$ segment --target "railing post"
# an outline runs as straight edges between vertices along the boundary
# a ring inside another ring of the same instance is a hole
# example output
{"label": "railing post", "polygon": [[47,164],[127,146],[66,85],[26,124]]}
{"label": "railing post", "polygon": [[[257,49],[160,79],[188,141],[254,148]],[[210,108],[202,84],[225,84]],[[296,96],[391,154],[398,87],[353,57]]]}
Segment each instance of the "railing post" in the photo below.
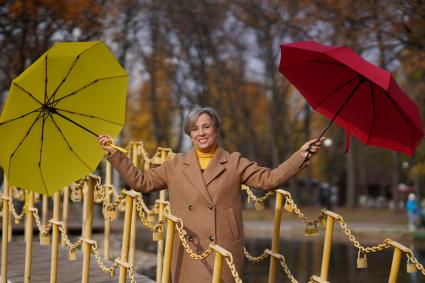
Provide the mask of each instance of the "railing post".
{"label": "railing post", "polygon": [[[280,229],[281,217],[282,206],[283,202],[283,191],[281,190],[276,190],[276,202],[275,207],[274,224],[273,229],[272,246],[271,251],[274,253],[278,253],[279,251]],[[271,283],[275,283],[276,281],[276,273],[277,259],[273,257],[270,257],[270,262],[268,282]]]}
{"label": "railing post", "polygon": [[337,214],[330,211],[324,210],[323,213],[327,215],[326,228],[325,234],[324,245],[322,260],[321,272],[320,279],[326,281],[328,280],[329,266],[331,249],[333,233],[334,223],[334,219],[338,219],[340,216]]}
{"label": "railing post", "polygon": [[[11,243],[12,241],[13,233],[12,212],[9,208],[9,216],[8,235],[8,242]],[[8,194],[10,198],[9,206],[10,205],[13,200],[13,187],[11,186],[9,186],[9,192]]]}
{"label": "railing post", "polygon": [[[129,259],[129,263],[134,266],[135,265],[136,237],[136,228],[137,212],[136,207],[134,204],[132,208],[133,208],[131,222],[130,243]],[[138,157],[136,153],[137,148],[137,144],[133,142],[132,147],[132,156],[131,156],[133,164],[137,167],[138,163]]]}
{"label": "railing post", "polygon": [[164,261],[162,273],[161,280],[162,283],[169,283],[171,264],[172,255],[172,251],[174,236],[175,224],[178,220],[177,218],[171,215],[167,215],[167,228],[166,241],[164,257]]}
{"label": "railing post", "polygon": [[[106,186],[105,193],[105,198],[108,203],[110,203],[112,198],[112,167],[109,161],[106,160],[105,181]],[[109,261],[110,253],[110,233],[111,223],[106,218],[104,221],[104,258]]]}
{"label": "railing post", "polygon": [[220,283],[221,281],[222,267],[223,257],[227,256],[229,252],[220,246],[218,245],[214,245],[213,248],[215,251],[215,259],[214,266],[212,283]]}
{"label": "railing post", "polygon": [[3,214],[2,231],[2,254],[1,273],[2,283],[6,283],[7,281],[7,268],[8,248],[8,244],[9,222],[9,203],[10,199],[9,192],[9,187],[6,175],[5,173],[4,178],[4,188],[2,200],[3,202],[2,216]]}
{"label": "railing post", "polygon": [[58,225],[60,218],[60,204],[61,192],[57,191],[54,195],[53,217],[52,226],[52,243],[51,262],[50,279],[50,283],[56,283],[57,281],[57,270],[58,262],[59,240],[59,225]]}
{"label": "railing post", "polygon": [[[63,206],[62,221],[63,225],[62,227],[65,232],[67,232],[67,225],[69,210],[69,186],[67,186],[64,188],[63,199]],[[65,243],[64,238],[61,238],[61,245],[65,247]]]}
{"label": "railing post", "polygon": [[[131,226],[134,202],[134,198],[138,195],[133,191],[126,191],[123,193],[127,194],[126,199],[126,204],[124,222],[123,236],[122,241],[121,262],[128,263],[128,257],[129,253]],[[121,264],[120,269],[119,283],[125,283],[126,281],[127,270],[125,266]]]}
{"label": "railing post", "polygon": [[[93,214],[94,199],[95,179],[91,176],[90,176],[84,186],[83,197],[83,204],[84,208],[83,210],[85,213],[83,223],[83,239],[86,240],[91,240],[92,236]],[[91,244],[84,240],[83,245],[83,253],[84,251],[83,261],[82,282],[85,283],[89,282],[90,260],[91,248]]]}
{"label": "railing post", "polygon": [[47,226],[48,222],[48,197],[47,195],[43,195],[42,198],[42,224],[45,228]]}
{"label": "railing post", "polygon": [[[164,243],[163,239],[158,239],[157,244],[157,270],[156,274],[157,278],[156,282],[158,283],[161,282],[161,274],[163,267],[163,259],[164,247]],[[160,191],[160,195],[159,210],[158,219],[161,219],[165,208],[166,193],[165,189]],[[161,163],[165,161],[166,159],[166,151],[162,149],[161,154]]]}
{"label": "railing post", "polygon": [[406,247],[397,242],[390,240],[388,240],[388,244],[389,244],[394,247],[394,250],[392,262],[389,279],[388,282],[391,283],[396,283],[399,271],[399,267],[400,265],[402,252],[407,253],[409,253],[409,249]]}
{"label": "railing post", "polygon": [[28,206],[26,211],[25,236],[26,247],[25,266],[24,282],[26,283],[30,282],[31,278],[32,260],[32,255],[33,233],[33,215],[32,210],[34,207],[34,192],[28,191],[25,193],[29,194]]}

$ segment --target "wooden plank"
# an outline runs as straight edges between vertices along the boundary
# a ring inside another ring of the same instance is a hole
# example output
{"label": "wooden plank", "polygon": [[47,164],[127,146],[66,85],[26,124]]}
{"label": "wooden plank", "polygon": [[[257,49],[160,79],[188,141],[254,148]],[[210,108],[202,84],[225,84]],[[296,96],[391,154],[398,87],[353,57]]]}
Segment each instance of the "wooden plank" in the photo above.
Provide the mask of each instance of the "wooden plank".
{"label": "wooden plank", "polygon": [[[41,246],[38,241],[33,241],[33,254],[31,278],[32,283],[50,282],[50,268],[51,246]],[[83,261],[83,256],[81,252],[78,252],[78,256],[76,261],[68,261],[68,250],[60,246],[59,250],[58,265],[58,274],[57,281],[63,283],[68,283],[81,282],[82,267]],[[16,240],[9,244],[8,269],[8,280],[12,283],[17,283],[24,282],[25,248],[25,243],[21,241],[21,237],[15,237]],[[116,269],[116,273],[114,277],[111,277],[100,269],[93,254],[91,257],[90,282],[102,282],[107,283],[118,282],[119,276],[119,268]],[[141,283],[154,283],[155,281],[136,273],[136,282]],[[107,267],[112,266],[113,263],[109,261],[104,261]],[[131,282],[128,278],[126,282]]]}

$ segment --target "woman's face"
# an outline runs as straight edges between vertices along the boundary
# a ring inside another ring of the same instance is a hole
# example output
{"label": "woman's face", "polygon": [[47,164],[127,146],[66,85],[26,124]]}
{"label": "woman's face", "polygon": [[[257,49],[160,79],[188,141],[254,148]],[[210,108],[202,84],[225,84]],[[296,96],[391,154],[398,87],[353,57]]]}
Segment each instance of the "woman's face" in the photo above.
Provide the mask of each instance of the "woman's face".
{"label": "woman's face", "polygon": [[217,140],[217,131],[213,121],[209,115],[203,112],[198,118],[192,128],[191,127],[190,136],[193,144],[199,151],[207,151],[215,147]]}

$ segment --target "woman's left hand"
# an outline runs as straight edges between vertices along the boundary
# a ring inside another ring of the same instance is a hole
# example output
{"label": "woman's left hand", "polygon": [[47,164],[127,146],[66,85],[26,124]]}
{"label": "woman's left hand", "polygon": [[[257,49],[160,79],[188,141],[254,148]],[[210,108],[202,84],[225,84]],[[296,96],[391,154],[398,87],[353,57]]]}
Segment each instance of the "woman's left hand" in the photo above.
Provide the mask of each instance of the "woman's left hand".
{"label": "woman's left hand", "polygon": [[[305,158],[308,156],[310,156],[315,154],[320,150],[321,144],[325,138],[326,137],[323,137],[319,140],[315,139],[308,141],[300,148],[300,152],[303,158]],[[309,154],[310,152],[310,155]]]}

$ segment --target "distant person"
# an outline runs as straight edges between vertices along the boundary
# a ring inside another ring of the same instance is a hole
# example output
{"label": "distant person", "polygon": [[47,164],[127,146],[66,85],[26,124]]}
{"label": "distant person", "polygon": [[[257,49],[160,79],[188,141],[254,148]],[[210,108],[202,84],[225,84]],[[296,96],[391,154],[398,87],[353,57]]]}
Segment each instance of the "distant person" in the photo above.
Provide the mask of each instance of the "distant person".
{"label": "distant person", "polygon": [[410,231],[414,231],[416,230],[416,226],[419,209],[415,194],[414,193],[410,193],[408,196],[408,199],[406,203],[406,209],[408,216],[409,225],[409,229]]}
{"label": "distant person", "polygon": [[319,190],[319,201],[322,208],[327,208],[325,209],[330,210],[332,209],[331,196],[331,187],[329,183],[325,182],[321,184]]}
{"label": "distant person", "polygon": [[[287,160],[274,169],[259,166],[258,164],[245,158],[238,152],[228,153],[219,144],[220,118],[214,109],[208,107],[195,109],[187,115],[184,125],[184,131],[191,139],[193,146],[187,154],[178,154],[171,160],[167,160],[159,166],[144,172],[135,167],[130,159],[124,154],[109,145],[112,141],[111,137],[105,135],[99,136],[98,140],[101,146],[108,154],[107,158],[128,184],[135,190],[144,193],[168,189],[171,210],[172,214],[182,219],[187,233],[186,238],[192,250],[199,253],[207,249],[210,244],[216,244],[221,246],[232,253],[237,272],[242,276],[244,261],[244,233],[242,219],[241,186],[243,184],[268,191],[276,189],[295,175],[308,164],[301,165],[309,153],[314,154],[318,152],[322,141],[312,140],[308,141]],[[185,252],[176,233],[175,235],[172,259],[172,278],[174,283],[211,282],[214,268],[214,256],[210,256],[204,260],[194,260]],[[235,281],[229,269],[224,263],[221,282],[229,283]]]}

